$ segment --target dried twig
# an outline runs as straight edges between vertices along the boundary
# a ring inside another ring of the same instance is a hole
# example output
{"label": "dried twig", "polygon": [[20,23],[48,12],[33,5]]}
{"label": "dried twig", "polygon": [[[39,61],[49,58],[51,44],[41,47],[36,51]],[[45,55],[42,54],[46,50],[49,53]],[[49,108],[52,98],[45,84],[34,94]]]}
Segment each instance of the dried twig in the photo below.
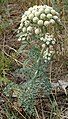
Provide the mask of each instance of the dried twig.
{"label": "dried twig", "polygon": [[13,57],[5,52],[5,51],[2,50],[2,53],[3,51],[5,55],[11,58],[18,64],[18,63],[23,66],[23,63]]}
{"label": "dried twig", "polygon": [[26,119],[27,118],[23,116],[25,115],[21,115],[23,114],[14,106],[13,105],[10,101],[6,96],[2,94],[2,98],[3,96],[7,101],[7,102],[11,104],[11,105],[14,109],[15,110],[24,118],[22,119]]}
{"label": "dried twig", "polygon": [[38,112],[35,106],[35,111],[38,119],[40,119]]}

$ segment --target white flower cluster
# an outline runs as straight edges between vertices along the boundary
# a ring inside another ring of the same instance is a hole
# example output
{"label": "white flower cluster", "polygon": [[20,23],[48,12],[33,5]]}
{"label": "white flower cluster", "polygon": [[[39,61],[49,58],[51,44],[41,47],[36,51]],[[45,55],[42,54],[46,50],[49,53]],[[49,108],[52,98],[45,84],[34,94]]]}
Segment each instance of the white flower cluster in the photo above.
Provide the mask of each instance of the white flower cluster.
{"label": "white flower cluster", "polygon": [[43,58],[45,63],[46,63],[52,60],[52,57],[55,52],[53,51],[55,50],[50,50],[47,48],[43,53]]}
{"label": "white flower cluster", "polygon": [[[39,35],[41,33],[42,35],[43,30],[41,29],[44,29],[50,25],[54,25],[57,21],[60,21],[58,12],[55,11],[52,7],[45,5],[38,5],[40,6],[34,5],[36,6],[30,7],[27,11],[26,10],[22,16],[20,27],[19,26],[18,33],[22,32],[20,33],[25,34],[27,34],[27,37],[30,33],[31,34]],[[24,40],[26,39],[22,37],[25,35],[21,35],[18,40],[21,41],[19,40]]]}
{"label": "white flower cluster", "polygon": [[55,45],[56,41],[55,37],[54,39],[52,34],[51,36],[48,32],[45,36],[45,38],[41,37],[43,38],[39,38],[43,41],[44,41],[44,44],[42,44],[42,48],[44,48],[45,50],[45,46],[47,46],[46,50],[43,52],[43,58],[45,62],[47,62],[51,60],[52,56],[54,53],[53,45]]}
{"label": "white flower cluster", "polygon": [[49,35],[49,33],[46,33],[45,36],[45,38],[41,37],[40,40],[45,42],[45,43],[47,46],[52,45],[54,45],[56,43],[56,39],[52,37],[54,36],[53,35]]}
{"label": "white flower cluster", "polygon": [[45,63],[51,60],[51,59],[53,52],[51,49],[50,51],[47,47],[46,51],[43,52],[43,56]]}

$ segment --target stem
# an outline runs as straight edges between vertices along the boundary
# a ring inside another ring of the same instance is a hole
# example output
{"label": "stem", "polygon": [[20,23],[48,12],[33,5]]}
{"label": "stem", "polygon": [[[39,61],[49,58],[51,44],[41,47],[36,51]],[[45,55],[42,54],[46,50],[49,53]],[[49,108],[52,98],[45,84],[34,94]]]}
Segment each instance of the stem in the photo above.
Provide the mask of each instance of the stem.
{"label": "stem", "polygon": [[52,67],[52,62],[51,60],[50,67],[50,82],[51,84],[51,79]]}
{"label": "stem", "polygon": [[[4,65],[5,65],[4,62],[4,52],[2,52],[2,56],[3,64],[3,75],[5,78],[5,74]],[[3,51],[6,51],[4,50],[5,40],[5,34],[4,32],[3,44]]]}
{"label": "stem", "polygon": [[[37,61],[37,66],[39,67],[40,66],[40,62],[41,56],[44,50],[44,48],[42,48],[40,55]],[[37,76],[39,69],[40,68],[38,68],[35,73],[33,78],[31,79],[34,80],[35,80]]]}

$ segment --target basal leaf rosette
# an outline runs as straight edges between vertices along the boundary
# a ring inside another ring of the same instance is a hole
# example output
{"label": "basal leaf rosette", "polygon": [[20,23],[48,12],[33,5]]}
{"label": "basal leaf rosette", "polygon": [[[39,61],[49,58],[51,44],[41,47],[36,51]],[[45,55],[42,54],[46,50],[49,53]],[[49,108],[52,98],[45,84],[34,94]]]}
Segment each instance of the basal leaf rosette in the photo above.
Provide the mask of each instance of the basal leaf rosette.
{"label": "basal leaf rosette", "polygon": [[35,36],[44,36],[46,32],[48,27],[50,26],[54,26],[55,24],[60,22],[59,15],[59,13],[55,11],[52,7],[45,5],[38,5],[40,6],[34,5],[36,6],[31,7],[26,11],[24,13],[22,16],[22,17],[19,29],[18,30],[19,35],[20,34],[18,39],[19,41],[27,39],[28,41],[29,37],[30,37],[34,35]]}

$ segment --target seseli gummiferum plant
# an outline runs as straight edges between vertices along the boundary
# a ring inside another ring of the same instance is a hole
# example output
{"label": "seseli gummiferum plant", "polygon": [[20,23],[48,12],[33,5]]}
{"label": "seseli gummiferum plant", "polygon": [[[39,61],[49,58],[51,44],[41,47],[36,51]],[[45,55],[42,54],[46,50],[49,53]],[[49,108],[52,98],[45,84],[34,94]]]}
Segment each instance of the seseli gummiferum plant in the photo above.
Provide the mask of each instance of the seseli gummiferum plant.
{"label": "seseli gummiferum plant", "polygon": [[[26,11],[23,13],[21,21],[20,26],[18,29],[18,41],[21,41],[22,43],[21,47],[19,48],[19,52],[26,57],[23,60],[23,68],[22,68],[19,70],[17,70],[18,74],[19,72],[23,74],[27,80],[25,83],[19,85],[21,86],[19,87],[21,91],[18,96],[18,98],[25,111],[31,115],[35,115],[36,101],[36,97],[40,97],[38,98],[44,97],[47,95],[49,98],[51,103],[54,101],[55,104],[55,100],[53,96],[53,100],[52,99],[51,101],[50,96],[52,89],[52,88],[48,75],[47,70],[51,60],[53,60],[53,56],[55,55],[55,49],[57,41],[57,40],[55,37],[55,29],[60,23],[59,13],[55,11],[52,7],[45,5],[38,5],[40,6],[34,5],[36,6],[31,7]],[[55,109],[53,109],[54,110],[55,112]],[[54,106],[52,107],[54,108]]]}
{"label": "seseli gummiferum plant", "polygon": [[[27,65],[25,67],[26,71],[27,70],[26,74],[30,73],[29,74],[29,80],[24,84],[23,89],[24,93],[23,91],[22,103],[26,111],[29,112],[33,113],[35,108],[35,100],[36,96],[40,95],[42,91],[42,95],[46,95],[47,93],[48,97],[51,92],[51,85],[47,75],[46,70],[55,53],[54,47],[56,46],[56,41],[54,32],[55,28],[60,22],[59,13],[55,11],[52,7],[45,5],[38,5],[40,6],[34,5],[36,6],[31,7],[26,11],[24,13],[22,16],[22,17],[19,29],[18,30],[18,34],[19,36],[18,41],[22,41],[22,43],[26,42],[27,45],[26,45],[24,49],[23,47],[23,51],[24,53],[26,48],[27,52],[27,59],[29,59]],[[22,44],[21,48],[23,46]]]}

